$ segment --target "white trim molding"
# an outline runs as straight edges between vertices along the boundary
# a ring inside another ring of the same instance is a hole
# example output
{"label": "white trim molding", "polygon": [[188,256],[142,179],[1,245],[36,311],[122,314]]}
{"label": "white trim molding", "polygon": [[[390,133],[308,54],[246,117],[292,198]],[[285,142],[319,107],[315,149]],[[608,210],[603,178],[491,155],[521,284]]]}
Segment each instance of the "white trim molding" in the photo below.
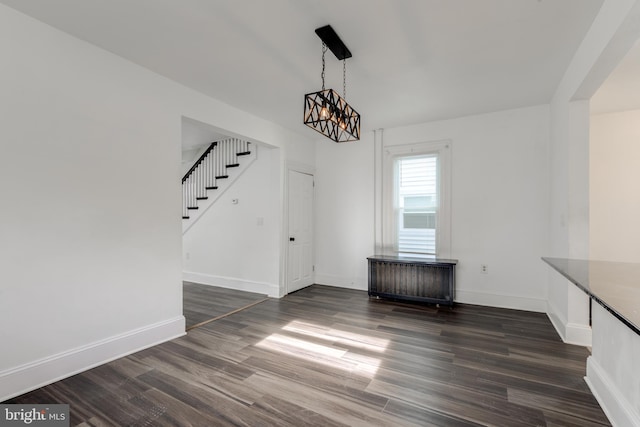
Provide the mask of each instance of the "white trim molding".
{"label": "white trim molding", "polygon": [[315,275],[315,284],[330,286],[349,289],[360,290],[368,290],[368,278],[364,277],[343,277],[327,275]]}
{"label": "white trim molding", "polygon": [[592,330],[589,326],[577,323],[573,323],[569,322],[566,325],[564,342],[570,344],[584,346],[589,348],[592,344]]}
{"label": "white trim molding", "polygon": [[585,379],[591,391],[605,413],[606,416],[614,427],[640,426],[640,414],[636,412],[629,402],[626,396],[624,396],[610,379],[605,371],[592,355],[587,360],[587,373]]}
{"label": "white trim molding", "polygon": [[280,288],[278,284],[274,283],[259,282],[230,277],[212,275],[193,272],[183,271],[183,280],[206,285],[257,293],[269,295],[269,297],[280,298]]}
{"label": "white trim molding", "polygon": [[380,129],[374,130],[374,231],[374,254],[383,254],[382,242],[383,228],[383,215],[384,207],[382,199],[383,191],[383,137],[384,129]]}
{"label": "white trim molding", "polygon": [[[289,212],[290,210],[289,203],[290,199],[289,188],[290,183],[289,180],[291,171],[312,176],[313,182],[312,205],[316,207],[316,193],[315,189],[316,181],[316,172],[315,167],[295,161],[287,160],[283,178],[283,188],[282,223],[281,244],[282,252],[280,278],[281,287],[277,293],[268,295],[279,298],[289,294],[289,280],[290,244],[289,237],[291,236],[289,228],[290,224]],[[315,245],[316,240],[315,229],[315,208],[312,207],[311,219],[312,225],[311,239],[312,241],[312,266],[316,261]],[[315,271],[311,272],[311,282],[315,282]]]}
{"label": "white trim molding", "polygon": [[567,322],[565,318],[560,311],[556,310],[548,301],[547,304],[547,308],[546,312],[549,319],[554,327],[561,338],[563,342],[566,342],[566,335],[565,326]]}
{"label": "white trim molding", "polygon": [[521,310],[544,313],[546,310],[546,300],[542,299],[512,295],[493,293],[472,291],[457,289],[455,291],[455,302],[485,306]]}
{"label": "white trim molding", "polygon": [[103,364],[139,351],[185,335],[185,317],[181,315],[174,318],[163,321],[57,354],[0,372],[0,402],[71,376]]}
{"label": "white trim molding", "polygon": [[395,162],[399,157],[428,154],[437,154],[439,159],[438,177],[439,183],[439,199],[440,213],[437,228],[437,256],[441,258],[450,258],[451,250],[451,219],[452,145],[452,140],[448,139],[399,145],[385,145],[382,139],[382,132],[376,132],[375,151],[375,223],[375,252],[381,254],[396,253],[396,220],[394,212]]}
{"label": "white trim molding", "polygon": [[561,311],[557,310],[553,305],[547,302],[546,309],[541,311],[545,312],[564,343],[589,347],[592,345],[592,328],[587,325],[577,323],[569,322]]}

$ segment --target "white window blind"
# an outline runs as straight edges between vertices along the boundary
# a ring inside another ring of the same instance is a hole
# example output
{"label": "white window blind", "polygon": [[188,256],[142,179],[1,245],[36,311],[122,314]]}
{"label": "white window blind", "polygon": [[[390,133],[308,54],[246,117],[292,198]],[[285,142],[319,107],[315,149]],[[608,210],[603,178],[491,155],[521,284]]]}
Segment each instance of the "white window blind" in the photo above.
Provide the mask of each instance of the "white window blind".
{"label": "white window blind", "polygon": [[398,252],[417,253],[435,255],[437,246],[437,232],[439,197],[438,166],[438,158],[437,153],[419,156],[396,157],[396,171],[397,175],[395,181],[397,185],[395,189],[396,222],[397,226],[396,234],[397,238],[396,246]]}

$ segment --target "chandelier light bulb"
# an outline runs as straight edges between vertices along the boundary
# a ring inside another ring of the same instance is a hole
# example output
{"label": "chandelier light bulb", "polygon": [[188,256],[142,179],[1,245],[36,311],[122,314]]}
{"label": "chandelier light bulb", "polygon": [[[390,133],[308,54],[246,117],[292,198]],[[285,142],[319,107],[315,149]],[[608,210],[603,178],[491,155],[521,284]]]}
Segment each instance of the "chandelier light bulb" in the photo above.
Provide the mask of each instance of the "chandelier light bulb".
{"label": "chandelier light bulb", "polygon": [[329,111],[327,107],[325,106],[323,106],[320,111],[320,118],[323,119],[328,119],[329,117]]}

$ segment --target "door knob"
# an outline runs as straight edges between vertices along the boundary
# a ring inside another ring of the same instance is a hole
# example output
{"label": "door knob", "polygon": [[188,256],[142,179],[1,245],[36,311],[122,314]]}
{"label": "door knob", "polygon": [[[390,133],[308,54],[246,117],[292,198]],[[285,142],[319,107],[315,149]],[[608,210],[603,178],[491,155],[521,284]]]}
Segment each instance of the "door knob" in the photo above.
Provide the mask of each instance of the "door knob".
{"label": "door knob", "polygon": [[290,241],[295,241],[295,238],[294,237],[290,237],[289,240]]}

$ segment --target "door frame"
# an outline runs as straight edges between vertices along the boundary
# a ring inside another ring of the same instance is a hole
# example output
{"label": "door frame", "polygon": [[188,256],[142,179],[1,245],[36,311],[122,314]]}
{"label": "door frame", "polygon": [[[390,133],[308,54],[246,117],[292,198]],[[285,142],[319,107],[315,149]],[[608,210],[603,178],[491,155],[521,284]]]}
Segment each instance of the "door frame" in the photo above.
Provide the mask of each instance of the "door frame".
{"label": "door frame", "polygon": [[[290,171],[311,175],[314,182],[312,218],[312,262],[315,267],[315,206],[316,202],[315,185],[315,168],[305,164],[293,161],[287,161],[284,173],[284,188],[283,223],[282,246],[284,248],[282,260],[282,266],[281,277],[283,277],[283,283],[282,296],[287,295],[289,292],[289,238],[289,176]],[[315,280],[315,269],[311,274]]]}

